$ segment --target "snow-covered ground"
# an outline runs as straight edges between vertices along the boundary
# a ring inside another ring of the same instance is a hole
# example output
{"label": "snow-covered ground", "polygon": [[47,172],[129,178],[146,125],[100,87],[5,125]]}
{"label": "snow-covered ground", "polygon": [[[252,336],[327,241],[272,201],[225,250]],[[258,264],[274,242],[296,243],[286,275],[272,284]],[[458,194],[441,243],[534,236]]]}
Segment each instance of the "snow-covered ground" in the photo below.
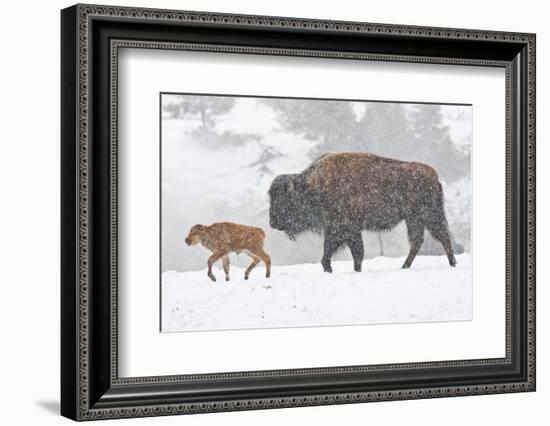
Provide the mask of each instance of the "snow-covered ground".
{"label": "snow-covered ground", "polygon": [[210,281],[205,270],[185,272],[166,271],[162,275],[162,331],[186,331],[315,326],[472,320],[472,290],[470,253],[457,256],[457,268],[450,267],[445,256],[418,256],[409,270],[400,269],[405,258],[377,257],[363,261],[363,273],[354,273],[351,260],[333,262],[333,275],[323,272],[320,264],[272,266],[272,278],[265,279],[265,268],[260,266],[253,270],[248,281],[244,281],[244,269],[231,266],[231,281],[226,282],[220,265],[215,265],[214,272],[217,277],[217,282]]}

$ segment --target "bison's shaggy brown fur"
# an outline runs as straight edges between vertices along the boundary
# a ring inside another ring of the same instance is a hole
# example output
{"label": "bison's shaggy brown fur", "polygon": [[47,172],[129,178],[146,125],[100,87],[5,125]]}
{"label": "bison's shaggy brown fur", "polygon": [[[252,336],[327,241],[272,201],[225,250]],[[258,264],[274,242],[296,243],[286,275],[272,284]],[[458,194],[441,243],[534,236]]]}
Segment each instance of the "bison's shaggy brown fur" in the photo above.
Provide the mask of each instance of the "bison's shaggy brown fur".
{"label": "bison's shaggy brown fur", "polygon": [[213,281],[217,281],[212,272],[212,265],[218,260],[222,258],[226,281],[229,281],[229,259],[228,254],[232,252],[240,253],[244,252],[254,259],[245,272],[245,279],[248,279],[251,270],[262,260],[266,266],[266,278],[270,277],[271,260],[269,255],[263,249],[265,234],[261,228],[249,226],[228,222],[221,222],[207,226],[198,224],[193,226],[185,240],[188,245],[193,245],[200,244],[211,251],[212,253],[208,260],[208,277]]}
{"label": "bison's shaggy brown fur", "polygon": [[360,271],[364,252],[361,230],[389,230],[402,221],[406,221],[411,248],[403,267],[409,268],[422,244],[425,228],[444,246],[451,267],[456,264],[443,205],[443,191],[436,172],[431,166],[422,163],[401,161],[366,153],[330,153],[322,156],[302,173],[276,176],[270,188],[270,223],[273,228],[284,231],[293,239],[297,234],[308,231],[324,232],[324,251],[322,264],[325,271],[331,272],[330,258],[341,246],[346,245],[350,248],[354,261],[354,269]]}

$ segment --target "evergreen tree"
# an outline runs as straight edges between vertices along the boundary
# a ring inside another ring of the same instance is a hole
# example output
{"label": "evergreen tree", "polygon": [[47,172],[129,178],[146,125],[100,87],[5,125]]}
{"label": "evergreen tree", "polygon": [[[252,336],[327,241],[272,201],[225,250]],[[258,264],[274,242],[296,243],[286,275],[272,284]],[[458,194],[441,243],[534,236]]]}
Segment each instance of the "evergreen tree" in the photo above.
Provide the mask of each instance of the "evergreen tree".
{"label": "evergreen tree", "polygon": [[443,179],[450,183],[455,181],[469,172],[469,154],[460,151],[452,141],[450,136],[449,129],[444,123],[440,105],[417,105],[412,107],[409,115],[415,140],[414,145],[418,160],[426,163],[434,167]]}
{"label": "evergreen tree", "polygon": [[284,130],[303,135],[306,139],[319,140],[323,143],[318,148],[322,152],[350,150],[354,144],[354,131],[356,124],[355,116],[350,102],[332,101],[290,100],[278,99],[266,99],[262,101],[276,112],[279,123]]}
{"label": "evergreen tree", "polygon": [[232,108],[235,102],[235,98],[230,97],[212,96],[199,96],[178,95],[169,97],[170,101],[163,104],[163,109],[174,118],[200,119],[202,127],[214,128],[217,117],[229,112]]}
{"label": "evergreen tree", "polygon": [[408,160],[413,158],[415,153],[413,133],[403,105],[395,103],[369,103],[366,107],[365,113],[358,123],[356,137],[356,145],[358,150],[366,150],[375,154],[387,157]]}

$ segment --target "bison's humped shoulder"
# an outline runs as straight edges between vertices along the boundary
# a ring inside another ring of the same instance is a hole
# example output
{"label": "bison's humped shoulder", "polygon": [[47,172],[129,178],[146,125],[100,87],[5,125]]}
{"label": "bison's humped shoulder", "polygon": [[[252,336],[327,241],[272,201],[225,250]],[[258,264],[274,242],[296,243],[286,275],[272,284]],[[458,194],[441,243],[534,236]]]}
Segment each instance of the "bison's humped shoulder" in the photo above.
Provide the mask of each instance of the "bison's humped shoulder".
{"label": "bison's humped shoulder", "polygon": [[352,190],[357,187],[363,188],[371,186],[377,187],[395,179],[395,175],[399,174],[399,167],[405,162],[398,160],[394,160],[381,157],[368,153],[346,153],[335,153],[327,154],[322,157],[307,170],[306,175],[306,181],[308,188],[319,191],[336,190]]}
{"label": "bison's humped shoulder", "polygon": [[408,162],[401,165],[402,169],[407,171],[412,177],[421,178],[437,181],[439,180],[438,174],[434,168],[424,163],[418,162]]}

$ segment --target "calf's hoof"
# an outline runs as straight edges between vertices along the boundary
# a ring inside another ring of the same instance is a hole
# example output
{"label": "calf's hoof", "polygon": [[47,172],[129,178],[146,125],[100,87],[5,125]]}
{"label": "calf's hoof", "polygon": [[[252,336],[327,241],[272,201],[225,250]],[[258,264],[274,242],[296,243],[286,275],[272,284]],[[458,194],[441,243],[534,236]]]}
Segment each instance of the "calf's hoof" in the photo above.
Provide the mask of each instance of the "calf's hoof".
{"label": "calf's hoof", "polygon": [[208,274],[208,277],[214,282],[216,282],[216,277],[212,274]]}
{"label": "calf's hoof", "polygon": [[454,257],[450,259],[449,260],[449,265],[452,267],[456,267],[456,265],[457,263],[455,258]]}
{"label": "calf's hoof", "polygon": [[402,267],[402,269],[409,269],[411,265],[406,263],[404,263]]}
{"label": "calf's hoof", "polygon": [[355,272],[361,272],[362,269],[360,265],[359,266],[355,266],[354,269]]}
{"label": "calf's hoof", "polygon": [[249,278],[246,274],[244,277],[245,280],[248,280]]}
{"label": "calf's hoof", "polygon": [[328,273],[332,273],[333,271],[331,265],[323,265],[323,270]]}
{"label": "calf's hoof", "polygon": [[230,281],[230,277],[228,276],[226,276],[225,279],[225,281]]}

